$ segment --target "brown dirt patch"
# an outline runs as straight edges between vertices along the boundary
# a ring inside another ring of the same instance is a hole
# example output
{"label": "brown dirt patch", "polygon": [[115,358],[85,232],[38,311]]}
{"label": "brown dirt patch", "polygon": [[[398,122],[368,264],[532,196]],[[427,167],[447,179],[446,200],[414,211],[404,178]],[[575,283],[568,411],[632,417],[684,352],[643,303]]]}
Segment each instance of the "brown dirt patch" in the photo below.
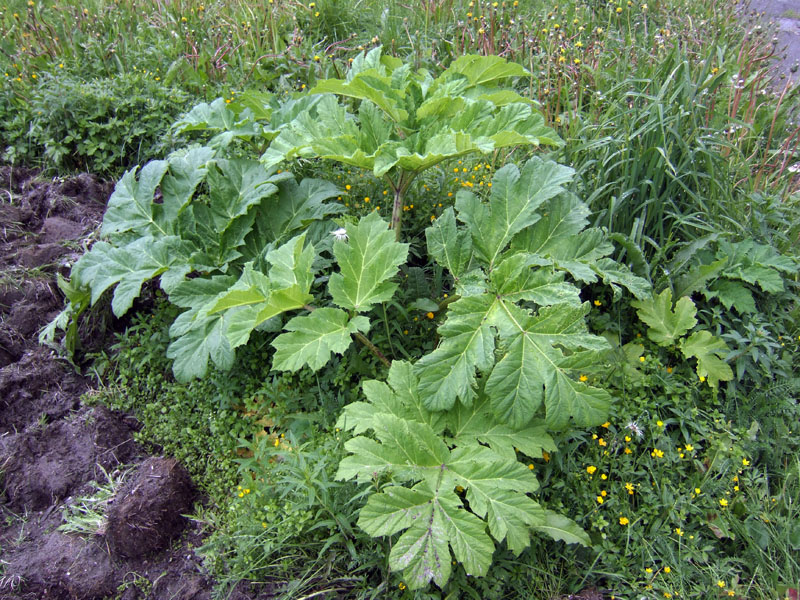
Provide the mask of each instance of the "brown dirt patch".
{"label": "brown dirt patch", "polygon": [[[89,600],[114,597],[189,600],[209,600],[212,583],[203,574],[200,562],[191,549],[203,543],[198,525],[179,516],[192,510],[193,491],[187,474],[171,459],[153,459],[145,464],[114,505],[118,513],[114,535],[106,539],[99,530],[90,540],[57,531],[65,508],[94,489],[92,481],[104,482],[117,465],[140,463],[147,458],[131,437],[138,425],[132,417],[99,407],[82,406],[81,396],[90,389],[90,381],[37,342],[38,333],[62,308],[63,300],[55,282],[57,272],[65,275],[100,222],[113,185],[85,174],[69,179],[41,181],[34,170],[0,167],[0,557],[0,600],[66,599]],[[156,533],[137,540],[122,526],[125,522]],[[93,344],[104,344],[103,335],[94,335]],[[114,555],[109,550],[111,545],[120,550]]]}
{"label": "brown dirt patch", "polygon": [[152,457],[148,459],[139,466],[135,475],[127,481],[117,494],[107,513],[106,541],[114,555],[128,558],[143,557],[164,549],[172,539],[178,536],[186,524],[182,513],[190,512],[195,494],[190,477],[184,468],[173,459]]}

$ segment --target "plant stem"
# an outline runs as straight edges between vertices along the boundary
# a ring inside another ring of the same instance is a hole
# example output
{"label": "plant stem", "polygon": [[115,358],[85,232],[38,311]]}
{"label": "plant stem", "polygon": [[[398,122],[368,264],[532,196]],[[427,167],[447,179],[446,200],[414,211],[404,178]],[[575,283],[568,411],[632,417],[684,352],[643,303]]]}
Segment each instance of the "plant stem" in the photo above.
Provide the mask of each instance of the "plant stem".
{"label": "plant stem", "polygon": [[398,182],[398,186],[394,190],[394,201],[390,228],[394,229],[395,233],[395,241],[399,242],[401,233],[402,212],[403,191],[400,186],[402,180],[402,176]]}
{"label": "plant stem", "polygon": [[405,171],[407,172],[400,171],[395,182],[387,175],[387,180],[392,188],[394,193],[394,199],[392,215],[390,226],[395,232],[395,241],[400,241],[403,210],[403,199],[407,191],[417,174],[417,172]]}
{"label": "plant stem", "polygon": [[387,367],[391,367],[391,363],[380,350],[361,333],[357,332],[353,335],[361,342],[380,360]]}

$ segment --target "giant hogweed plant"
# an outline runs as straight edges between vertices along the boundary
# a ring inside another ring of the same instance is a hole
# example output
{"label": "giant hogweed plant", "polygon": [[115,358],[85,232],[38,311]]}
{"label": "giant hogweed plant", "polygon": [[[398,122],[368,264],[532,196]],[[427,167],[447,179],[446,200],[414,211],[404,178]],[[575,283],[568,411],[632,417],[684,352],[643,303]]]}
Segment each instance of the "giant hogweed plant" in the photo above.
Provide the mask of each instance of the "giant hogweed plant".
{"label": "giant hogweed plant", "polygon": [[[219,103],[198,108],[183,121],[194,129],[206,122],[215,135],[209,147],[194,148],[125,174],[111,198],[99,240],[73,268],[71,280],[61,283],[71,303],[51,327],[74,328],[75,316],[113,287],[112,308],[118,316],[128,311],[145,281],[158,277],[171,302],[185,309],[172,325],[169,352],[180,380],[203,375],[210,360],[223,369],[232,368],[236,347],[246,344],[255,329],[272,331],[272,370],[318,369],[359,339],[389,367],[387,384],[377,379],[364,382],[365,401],[347,406],[339,426],[353,432],[337,476],[378,486],[360,512],[359,525],[372,536],[398,535],[388,562],[414,588],[447,583],[454,558],[472,575],[486,574],[497,542],[519,554],[537,531],[571,543],[588,543],[588,537],[574,522],[542,507],[531,497],[539,483],[522,461],[556,449],[551,434],[572,427],[590,427],[605,421],[611,396],[577,377],[603,363],[608,341],[589,332],[584,319],[591,306],[580,298],[581,285],[603,281],[618,295],[625,287],[641,300],[649,296],[649,285],[608,256],[614,251],[603,230],[588,228],[588,207],[566,190],[574,171],[549,160],[533,157],[520,168],[510,163],[496,172],[487,198],[462,190],[451,207],[426,230],[428,255],[451,277],[454,293],[444,307],[437,348],[413,361],[390,361],[368,340],[372,310],[396,297],[398,269],[408,259],[409,245],[398,241],[399,221],[386,222],[376,211],[357,221],[332,223],[330,217],[341,209],[325,201],[338,191],[327,182],[295,179],[276,170],[279,162],[298,156],[318,156],[369,168],[390,178],[398,194],[422,170],[450,157],[523,143],[558,143],[558,139],[515,93],[488,85],[518,72],[495,57],[461,59],[437,80],[371,52],[344,82],[320,84],[320,91],[358,91],[360,128],[330,96],[314,96],[288,120],[284,109],[276,126],[259,125],[254,111],[236,117]],[[226,146],[235,138],[273,141],[260,162],[223,158]],[[304,131],[314,139],[299,144]]]}
{"label": "giant hogweed plant", "polygon": [[[268,167],[295,157],[327,159],[359,168],[371,170],[376,177],[385,179],[394,196],[391,224],[396,240],[400,241],[403,198],[413,182],[420,173],[446,160],[475,153],[489,154],[504,148],[523,146],[560,145],[561,141],[552,129],[547,127],[541,114],[532,108],[530,100],[501,85],[509,79],[531,76],[524,68],[499,57],[462,56],[435,79],[426,69],[415,70],[399,59],[385,55],[377,48],[357,58],[344,79],[330,79],[319,82],[311,93],[325,95],[279,132],[260,160]],[[339,104],[336,95],[349,99],[348,105]]]}

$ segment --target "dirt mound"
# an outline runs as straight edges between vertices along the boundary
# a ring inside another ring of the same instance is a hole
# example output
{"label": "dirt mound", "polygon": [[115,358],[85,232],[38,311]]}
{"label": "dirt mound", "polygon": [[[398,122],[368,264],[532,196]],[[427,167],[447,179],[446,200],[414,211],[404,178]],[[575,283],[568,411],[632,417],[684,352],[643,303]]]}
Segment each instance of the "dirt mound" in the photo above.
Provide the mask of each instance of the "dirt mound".
{"label": "dirt mound", "polygon": [[37,596],[58,599],[73,599],[90,600],[113,596],[116,591],[114,568],[110,558],[104,549],[94,541],[87,541],[77,537],[54,533],[46,535],[34,551],[20,552],[13,556],[6,568],[7,572],[13,573],[19,578],[20,598],[25,598]]}
{"label": "dirt mound", "polygon": [[174,537],[178,535],[186,524],[186,519],[181,515],[191,510],[194,492],[190,478],[186,470],[173,459],[152,457],[141,464],[136,473],[118,492],[107,513],[106,539],[113,554],[123,557],[142,557],[164,549]]}
{"label": "dirt mound", "polygon": [[[34,170],[2,167],[0,171],[0,554],[2,561],[0,600],[30,600],[42,598],[88,600],[114,597],[189,600],[210,599],[211,583],[203,576],[200,562],[191,549],[203,543],[198,523],[190,523],[181,541],[152,557],[187,525],[181,514],[192,511],[192,486],[187,473],[172,460],[156,459],[146,462],[114,505],[117,514],[107,522],[114,532],[106,540],[101,528],[89,539],[59,532],[63,510],[97,488],[118,465],[140,462],[147,458],[132,438],[138,424],[130,416],[81,405],[81,396],[90,389],[90,381],[37,342],[38,333],[61,309],[64,302],[56,284],[56,274],[66,275],[99,225],[113,185],[84,174],[71,179],[41,181]],[[92,344],[104,344],[103,335],[95,335]],[[137,539],[130,524],[146,533]],[[108,551],[112,544],[118,551],[113,557]]]}
{"label": "dirt mound", "polygon": [[[67,370],[57,361],[48,350],[38,347],[31,349],[24,345],[20,347],[22,355],[20,359],[0,369],[0,435],[25,430],[29,425],[52,422],[62,418],[78,408],[80,395],[87,389],[88,382],[72,371]],[[29,345],[30,338],[17,337]]]}
{"label": "dirt mound", "polygon": [[133,458],[136,450],[132,437],[132,428],[118,416],[101,407],[93,409],[84,409],[70,417],[55,422],[48,426],[45,419],[42,427],[34,427],[20,433],[4,436],[0,441],[0,464],[4,464],[5,478],[5,494],[8,507],[18,510],[42,510],[64,499],[84,483],[102,476],[101,469],[107,470]]}

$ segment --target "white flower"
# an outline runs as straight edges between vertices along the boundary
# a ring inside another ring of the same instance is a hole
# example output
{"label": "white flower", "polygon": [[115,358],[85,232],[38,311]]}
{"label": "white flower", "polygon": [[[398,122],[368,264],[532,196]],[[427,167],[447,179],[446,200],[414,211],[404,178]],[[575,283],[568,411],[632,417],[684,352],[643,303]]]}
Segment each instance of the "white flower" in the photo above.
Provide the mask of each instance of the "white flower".
{"label": "white flower", "polygon": [[635,434],[637,438],[640,438],[644,435],[642,430],[636,421],[630,421],[625,427]]}
{"label": "white flower", "polygon": [[345,241],[349,239],[348,238],[345,228],[340,228],[330,233],[334,236],[335,240],[341,241]]}

